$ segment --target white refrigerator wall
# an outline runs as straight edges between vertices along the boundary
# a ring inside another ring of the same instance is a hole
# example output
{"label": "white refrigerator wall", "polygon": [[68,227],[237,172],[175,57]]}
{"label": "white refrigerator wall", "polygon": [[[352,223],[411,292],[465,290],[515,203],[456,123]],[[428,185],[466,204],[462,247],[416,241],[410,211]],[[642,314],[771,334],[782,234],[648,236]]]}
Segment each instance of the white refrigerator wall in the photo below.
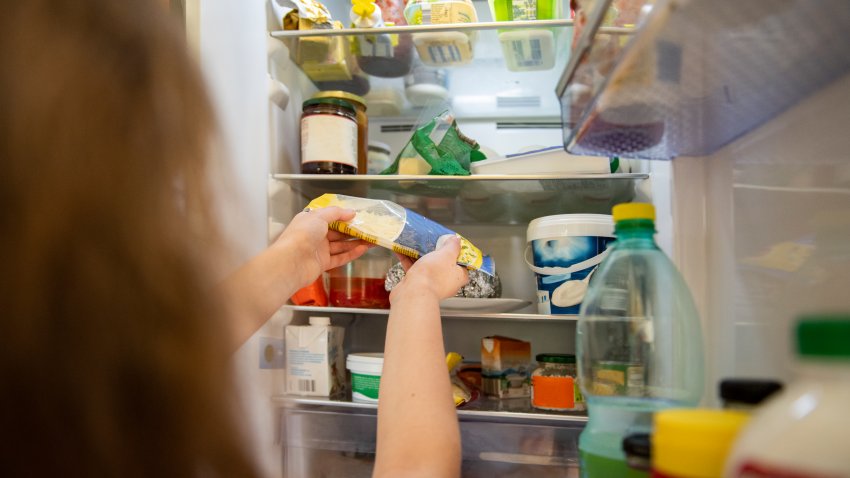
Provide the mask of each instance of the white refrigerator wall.
{"label": "white refrigerator wall", "polygon": [[850,310],[850,137],[846,132],[850,119],[850,76],[831,84],[777,118],[737,140],[708,158],[679,158],[673,162],[675,183],[674,202],[678,251],[677,260],[701,303],[707,344],[709,401],[716,403],[718,380],[728,377],[765,377],[787,382],[793,378],[793,323],[800,314]]}
{"label": "white refrigerator wall", "polygon": [[[215,107],[223,141],[223,151],[216,151],[216,158],[224,163],[230,177],[225,182],[228,187],[220,196],[227,199],[219,206],[228,233],[238,249],[239,260],[246,260],[267,246],[267,182],[270,152],[269,140],[270,110],[268,87],[266,8],[264,0],[189,0],[187,4],[187,27],[190,43],[196,48],[210,95]],[[269,397],[283,389],[282,348],[285,316],[279,315],[271,320],[234,354],[234,365],[244,402],[245,425],[264,475],[278,478],[282,473],[278,422]]]}

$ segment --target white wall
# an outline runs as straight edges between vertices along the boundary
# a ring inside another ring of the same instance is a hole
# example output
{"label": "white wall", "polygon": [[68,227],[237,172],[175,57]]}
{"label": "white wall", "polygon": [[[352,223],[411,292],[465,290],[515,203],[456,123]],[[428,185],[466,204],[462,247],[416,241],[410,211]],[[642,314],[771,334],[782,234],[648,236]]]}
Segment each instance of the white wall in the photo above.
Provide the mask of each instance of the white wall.
{"label": "white wall", "polygon": [[[230,184],[236,188],[236,201],[229,193],[222,196],[228,198],[227,203],[221,205],[222,216],[243,260],[262,250],[267,244],[267,180],[269,168],[269,106],[267,88],[267,42],[265,4],[264,0],[196,0],[187,2],[187,24],[190,42],[196,45],[204,75],[207,81],[224,138],[225,151],[217,151],[217,159],[227,162],[232,175]],[[282,369],[262,368],[262,349],[268,345],[275,347],[282,338],[283,317],[275,317],[236,353],[234,360],[245,400],[246,423],[254,439],[252,445],[260,457],[263,471],[267,476],[282,476],[280,447],[276,444],[277,424],[269,397],[283,385]]]}

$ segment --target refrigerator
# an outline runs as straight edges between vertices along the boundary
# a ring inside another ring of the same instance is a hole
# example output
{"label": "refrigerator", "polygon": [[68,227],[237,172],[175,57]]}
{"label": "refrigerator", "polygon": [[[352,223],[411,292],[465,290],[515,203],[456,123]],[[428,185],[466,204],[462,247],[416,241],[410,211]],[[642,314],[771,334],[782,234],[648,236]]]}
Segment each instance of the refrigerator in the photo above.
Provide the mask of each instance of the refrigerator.
{"label": "refrigerator", "polygon": [[[323,192],[355,193],[396,200],[459,231],[495,258],[505,297],[529,303],[509,312],[481,309],[444,311],[442,320],[447,351],[460,352],[466,360],[479,361],[482,336],[503,335],[530,341],[534,353],[574,353],[576,316],[539,315],[535,306],[535,279],[524,260],[528,222],[535,217],[561,213],[604,212],[617,200],[651,201],[657,209],[657,241],[684,275],[699,309],[706,354],[704,406],[718,406],[717,383],[727,377],[773,378],[786,383],[794,378],[790,328],[800,313],[850,310],[850,160],[850,40],[850,12],[844,1],[764,0],[581,1],[583,16],[572,21],[568,1],[561,4],[561,17],[537,23],[494,23],[487,2],[472,1],[480,23],[454,29],[474,38],[473,60],[466,64],[445,66],[448,98],[462,132],[501,156],[528,148],[561,145],[571,154],[621,157],[628,170],[594,177],[565,174],[455,178],[377,178],[359,175],[347,179],[299,176],[301,103],[319,90],[290,54],[304,37],[280,30],[279,19],[267,1],[188,0],[185,4],[187,33],[209,85],[226,147],[221,152],[243,202],[238,214],[223,218],[245,259],[261,250],[306,203]],[[284,327],[320,314],[345,328],[345,352],[380,352],[388,314],[382,311],[285,306],[234,355],[254,448],[268,476],[369,476],[375,452],[375,406],[295,396],[285,394]],[[577,438],[587,418],[580,413],[540,413],[523,404],[490,402],[460,410],[464,476],[578,476]],[[369,138],[389,144],[394,156],[405,143],[421,113],[405,99],[403,78],[369,78],[372,92],[397,91],[402,105],[396,116],[370,116]],[[499,39],[505,31],[553,31],[553,66],[542,71],[510,71]],[[446,32],[452,27],[410,26],[384,30],[394,34]],[[328,1],[333,18],[348,24],[348,2]],[[461,192],[478,189],[491,192],[483,208]]]}

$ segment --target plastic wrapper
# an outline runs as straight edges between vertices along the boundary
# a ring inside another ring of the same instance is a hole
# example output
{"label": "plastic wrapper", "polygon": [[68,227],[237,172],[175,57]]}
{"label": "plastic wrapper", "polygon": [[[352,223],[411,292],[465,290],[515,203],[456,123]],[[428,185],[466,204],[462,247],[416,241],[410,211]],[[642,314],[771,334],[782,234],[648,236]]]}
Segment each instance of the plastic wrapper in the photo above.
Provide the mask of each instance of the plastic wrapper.
{"label": "plastic wrapper", "polygon": [[351,209],[357,213],[351,221],[335,221],[328,226],[332,229],[356,237],[415,259],[436,249],[437,240],[444,235],[457,235],[461,241],[461,251],[457,260],[457,264],[491,275],[495,274],[495,266],[491,257],[484,254],[468,240],[451,230],[414,212],[389,201],[354,197],[335,194],[325,194],[310,202],[306,209],[311,210],[334,206]]}
{"label": "plastic wrapper", "polygon": [[[501,297],[501,282],[498,274],[490,275],[477,270],[469,270],[469,282],[457,292],[456,297],[471,298],[497,298]],[[385,289],[390,292],[403,278],[405,274],[403,267],[400,263],[396,263],[389,270],[386,275],[385,284]]]}
{"label": "plastic wrapper", "polygon": [[[342,90],[362,95],[369,91],[368,79],[360,73],[354,57],[350,54],[347,38],[344,36],[289,38],[284,40],[289,50],[290,58],[316,85],[319,89],[330,90]],[[315,0],[272,0],[271,5],[275,18],[279,23],[274,27],[291,30],[343,29],[342,23],[332,20],[330,12],[325,5]]]}
{"label": "plastic wrapper", "polygon": [[480,151],[478,143],[462,134],[458,128],[453,114],[448,110],[444,110],[416,129],[408,142],[391,165],[379,174],[451,175],[466,176],[470,175],[470,165],[472,161],[487,159]]}
{"label": "plastic wrapper", "polygon": [[446,357],[446,362],[451,381],[453,400],[456,407],[460,407],[477,398],[478,394],[477,390],[469,388],[457,375],[457,370],[463,359],[459,353],[453,352],[449,352]]}
{"label": "plastic wrapper", "polygon": [[332,28],[331,23],[331,15],[328,9],[320,2],[313,0],[271,0],[271,6],[276,17],[280,22],[280,27],[286,30],[300,30],[328,28]]}

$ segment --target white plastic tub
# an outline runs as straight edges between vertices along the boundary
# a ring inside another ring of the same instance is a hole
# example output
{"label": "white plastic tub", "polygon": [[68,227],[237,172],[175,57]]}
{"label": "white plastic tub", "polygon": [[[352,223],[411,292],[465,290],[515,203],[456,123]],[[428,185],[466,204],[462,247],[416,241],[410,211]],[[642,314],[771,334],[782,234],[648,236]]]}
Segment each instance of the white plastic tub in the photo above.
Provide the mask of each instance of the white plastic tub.
{"label": "white plastic tub", "polygon": [[383,364],[383,353],[352,353],[347,356],[346,363],[346,367],[350,372],[351,376],[352,396],[352,401],[360,403],[377,403]]}
{"label": "white plastic tub", "polygon": [[598,264],[607,256],[607,247],[614,238],[614,224],[611,215],[593,214],[565,214],[541,217],[533,220],[528,227],[525,259],[530,269],[535,272],[537,281],[538,312],[541,314],[568,315],[578,314],[589,281]]}

